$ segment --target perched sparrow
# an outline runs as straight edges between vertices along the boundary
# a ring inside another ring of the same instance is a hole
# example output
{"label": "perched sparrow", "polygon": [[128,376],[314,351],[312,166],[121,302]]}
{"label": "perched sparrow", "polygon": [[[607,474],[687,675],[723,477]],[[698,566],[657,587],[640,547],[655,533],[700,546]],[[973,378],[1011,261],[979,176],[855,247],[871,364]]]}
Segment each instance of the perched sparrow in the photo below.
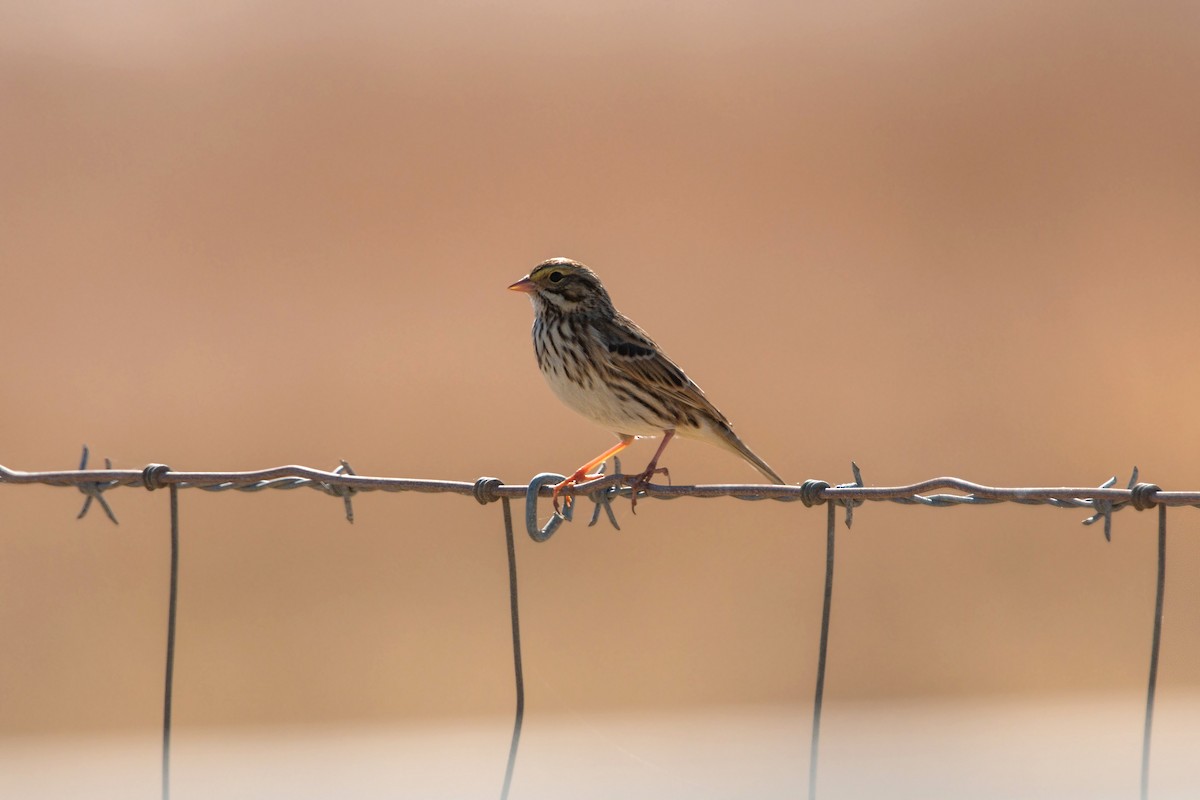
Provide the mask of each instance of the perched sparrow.
{"label": "perched sparrow", "polygon": [[620,442],[585,464],[553,490],[556,510],[560,492],[592,476],[591,471],[640,437],[664,436],[646,469],[633,479],[634,497],[656,472],[667,472],[656,464],[674,434],[715,444],[744,458],[775,484],[786,482],[735,434],[725,416],[709,401],[700,388],[631,320],[616,310],[600,279],[584,264],[565,258],[553,258],[538,265],[526,276],[507,288],[529,294],[535,313],[532,335],[538,365],[547,382],[564,403],[587,418],[614,431]]}

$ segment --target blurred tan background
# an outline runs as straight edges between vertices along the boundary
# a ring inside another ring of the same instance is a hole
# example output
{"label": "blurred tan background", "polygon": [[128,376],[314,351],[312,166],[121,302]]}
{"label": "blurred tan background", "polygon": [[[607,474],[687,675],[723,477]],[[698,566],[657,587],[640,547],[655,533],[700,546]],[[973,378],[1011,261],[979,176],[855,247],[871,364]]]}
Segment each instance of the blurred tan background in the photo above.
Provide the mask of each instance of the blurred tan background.
{"label": "blurred tan background", "polygon": [[[13,469],[73,468],[86,441],[97,464],[216,470],[349,461],[359,474],[523,482],[539,471],[567,471],[610,444],[612,436],[559,405],[537,373],[529,338],[532,309],[504,287],[546,256],[569,255],[596,268],[615,298],[710,394],[753,448],[790,480],[846,481],[854,458],[870,484],[905,483],[944,474],[1000,485],[1094,485],[1134,467],[1164,488],[1199,489],[1196,349],[1200,254],[1200,16],[1190,3],[684,5],[513,3],[212,4],[9,2],[0,10],[0,320],[0,462]],[[338,501],[312,492],[213,495],[185,490],[175,721],[180,730],[286,724],[349,724],[509,714],[513,701],[501,509],[450,496],[366,494],[350,527]],[[854,702],[1144,692],[1153,601],[1154,514],[1119,513],[1111,545],[1075,511],[1020,507],[937,510],[873,505],[840,537],[827,708]],[[683,500],[619,508],[623,531],[568,525],[547,545],[518,541],[530,714],[810,703],[820,611],[824,511],[781,504]],[[168,551],[166,493],[112,492],[119,528],[97,510],[76,523],[79,495],[66,489],[0,486],[0,735],[154,730],[159,723]],[[1193,511],[1174,511],[1161,683],[1165,699],[1200,686],[1200,550]],[[755,471],[711,447],[679,440],[665,457],[676,483],[756,482]],[[643,442],[626,465],[640,466],[653,450]]]}

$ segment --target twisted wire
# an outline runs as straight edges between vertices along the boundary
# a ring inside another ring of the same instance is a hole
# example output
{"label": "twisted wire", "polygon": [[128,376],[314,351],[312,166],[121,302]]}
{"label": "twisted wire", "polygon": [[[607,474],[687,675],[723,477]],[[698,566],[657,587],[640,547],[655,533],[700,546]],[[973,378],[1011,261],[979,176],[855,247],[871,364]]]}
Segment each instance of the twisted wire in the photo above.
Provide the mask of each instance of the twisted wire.
{"label": "twisted wire", "polygon": [[[35,484],[76,487],[86,498],[78,517],[83,517],[95,500],[115,525],[118,520],[103,494],[118,487],[197,489],[211,492],[310,489],[343,499],[347,521],[354,522],[352,497],[361,492],[381,491],[461,494],[471,496],[483,505],[502,499],[526,499],[526,531],[537,542],[546,542],[563,522],[572,519],[573,503],[562,514],[554,513],[544,525],[539,523],[538,499],[549,497],[564,477],[556,473],[540,473],[527,484],[505,484],[497,478],[482,477],[474,482],[356,475],[345,460],[332,471],[294,465],[242,472],[180,472],[162,464],[150,464],[140,470],[114,470],[106,459],[106,469],[87,470],[87,446],[79,470],[30,472],[14,470],[0,465],[0,484]],[[819,480],[808,480],[798,485],[747,484],[677,485],[639,485],[639,496],[661,499],[730,497],[745,500],[799,501],[807,507],[830,503],[844,508],[846,527],[852,525],[854,509],[866,502],[891,502],[935,508],[1008,502],[1090,510],[1091,515],[1082,521],[1086,526],[1102,521],[1105,539],[1111,539],[1111,514],[1128,506],[1142,511],[1156,505],[1200,507],[1200,491],[1164,491],[1155,484],[1137,482],[1136,466],[1127,488],[1115,488],[1115,476],[1096,487],[994,487],[954,477],[941,477],[894,487],[866,486],[857,465],[852,464],[855,482],[835,485]],[[560,495],[564,498],[588,497],[595,505],[589,526],[598,523],[602,510],[613,527],[620,530],[611,501],[617,497],[630,497],[629,476],[622,474],[617,460],[616,472],[567,488]],[[937,490],[955,490],[955,495]]]}
{"label": "twisted wire", "polygon": [[[1093,487],[993,487],[954,477],[941,477],[899,486],[830,485],[823,481],[810,481],[797,485],[750,484],[646,485],[639,496],[663,499],[729,497],[748,500],[800,501],[808,504],[886,501],[940,507],[1011,502],[1028,505],[1049,505],[1065,508],[1099,508],[1095,501],[1111,501],[1114,510],[1140,502],[1145,509],[1155,505],[1200,507],[1200,491],[1165,491],[1150,483],[1131,488]],[[0,485],[38,484],[52,486],[74,486],[92,495],[124,487],[164,488],[170,485],[213,492],[311,489],[342,497],[340,490],[439,493],[475,496],[477,482],[410,478],[369,476],[291,465],[253,471],[227,472],[193,472],[162,469],[163,465],[152,465],[144,469],[107,469],[23,472],[0,465]],[[562,496],[589,496],[602,491],[629,497],[629,487],[620,485],[631,477],[618,473],[580,484],[563,491]],[[529,484],[487,484],[487,499],[526,497]],[[538,497],[550,497],[553,484],[539,486]],[[964,494],[926,494],[941,489],[957,490]]]}

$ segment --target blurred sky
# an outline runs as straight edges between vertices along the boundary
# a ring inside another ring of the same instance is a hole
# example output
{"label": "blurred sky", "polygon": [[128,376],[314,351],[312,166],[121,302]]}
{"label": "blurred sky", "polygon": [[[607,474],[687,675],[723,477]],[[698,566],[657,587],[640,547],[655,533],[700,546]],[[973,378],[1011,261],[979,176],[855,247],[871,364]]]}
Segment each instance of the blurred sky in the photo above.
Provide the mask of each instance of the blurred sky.
{"label": "blurred sky", "polygon": [[[566,472],[609,445],[612,436],[559,405],[534,368],[527,301],[503,289],[543,258],[564,254],[592,265],[616,299],[708,392],[751,446],[789,480],[847,481],[853,458],[870,484],[902,484],[946,473],[997,485],[1094,485],[1139,466],[1143,478],[1171,489],[1200,489],[1196,420],[1200,212],[1200,14],[1195,3],[929,3],[429,3],[5,3],[0,6],[0,369],[0,463],[15,469],[73,468],[82,442],[126,469],[157,461],[188,470],[250,469],[292,463],[331,468],[343,457],[361,474],[520,482],[541,471]],[[217,494],[181,493],[183,543],[175,721],[182,727],[507,714],[513,702],[501,512],[455,496],[361,495],[351,528],[336,501],[313,493]],[[1118,513],[1111,545],[1075,511],[1020,507],[938,510],[871,505],[840,538],[827,701],[1130,690],[1144,687],[1153,604],[1154,514]],[[526,666],[532,712],[807,703],[812,693],[823,568],[823,511],[779,504],[686,500],[621,507],[622,531],[568,525],[547,545],[519,542]],[[112,492],[119,528],[95,512],[79,523],[73,491],[0,486],[1,734],[154,728],[160,715],[167,542],[165,493]],[[1193,513],[1174,510],[1161,686],[1200,685],[1200,552]],[[755,482],[753,469],[713,448],[679,440],[665,456],[676,483]]]}

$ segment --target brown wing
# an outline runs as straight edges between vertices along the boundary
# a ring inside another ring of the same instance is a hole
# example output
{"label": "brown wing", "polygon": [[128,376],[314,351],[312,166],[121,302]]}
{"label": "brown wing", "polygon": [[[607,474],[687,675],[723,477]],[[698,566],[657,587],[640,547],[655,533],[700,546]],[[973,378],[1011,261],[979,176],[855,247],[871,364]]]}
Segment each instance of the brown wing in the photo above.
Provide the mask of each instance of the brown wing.
{"label": "brown wing", "polygon": [[688,410],[710,417],[716,422],[728,425],[728,420],[706,397],[701,389],[674,362],[669,359],[648,335],[634,322],[618,312],[613,319],[591,319],[590,323],[599,346],[607,350],[609,364],[616,374],[680,407],[679,422],[688,419]]}

